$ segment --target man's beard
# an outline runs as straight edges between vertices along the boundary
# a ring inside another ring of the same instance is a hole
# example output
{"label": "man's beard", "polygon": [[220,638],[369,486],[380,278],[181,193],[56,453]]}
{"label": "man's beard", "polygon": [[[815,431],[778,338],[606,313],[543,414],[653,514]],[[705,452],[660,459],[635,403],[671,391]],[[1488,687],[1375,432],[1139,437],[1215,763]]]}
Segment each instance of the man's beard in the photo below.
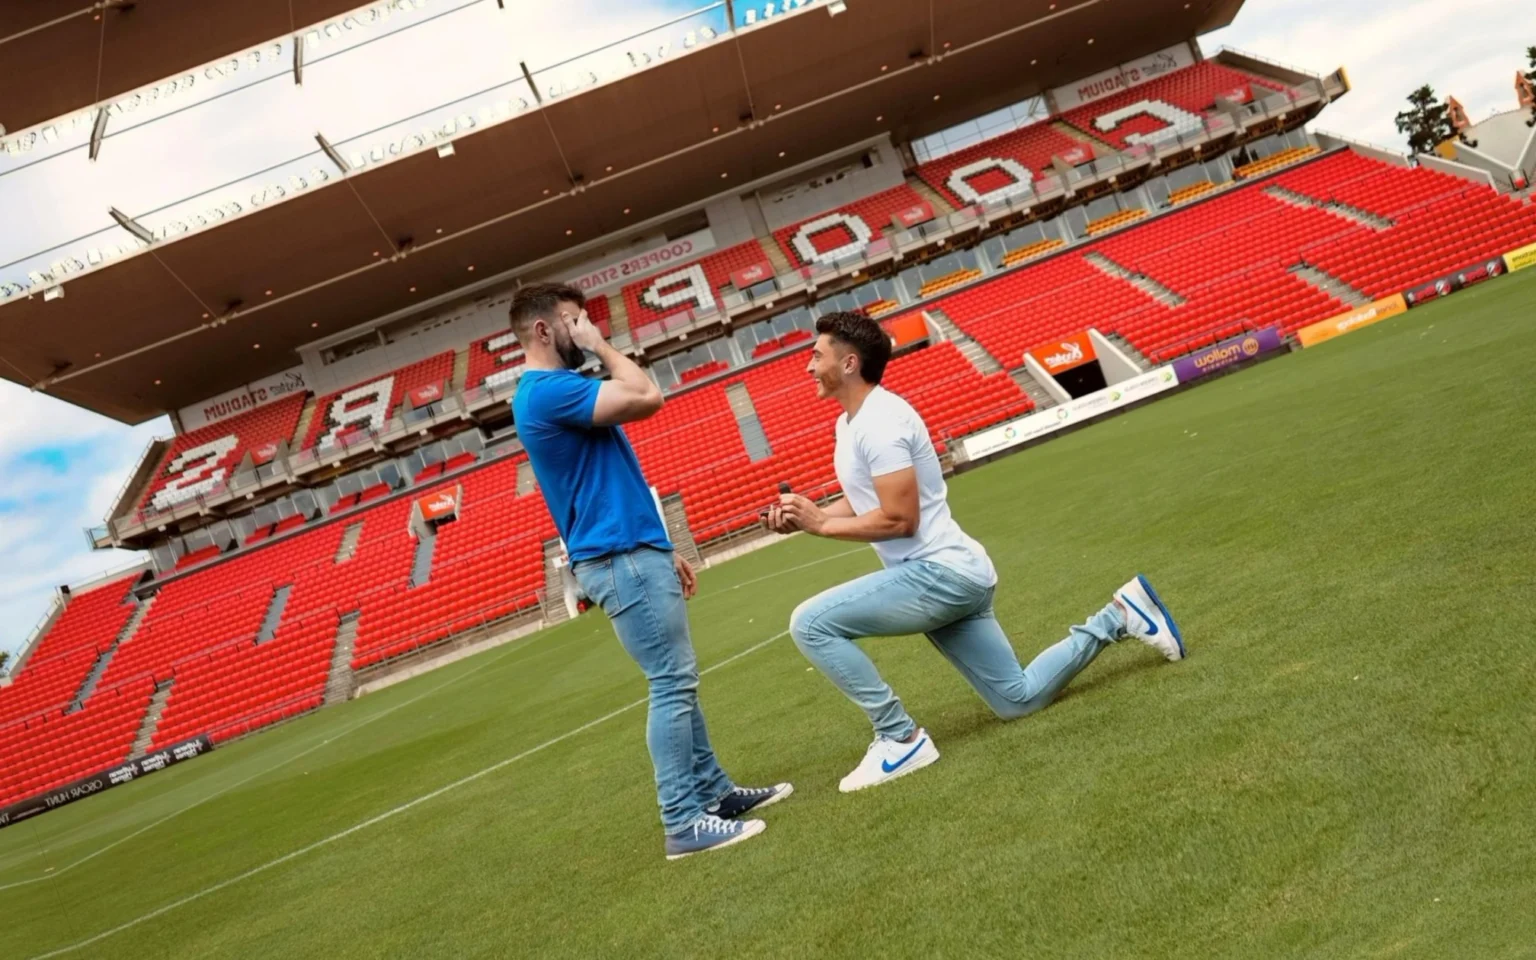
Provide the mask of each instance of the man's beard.
{"label": "man's beard", "polygon": [[586,363],[586,356],[583,350],[567,337],[557,341],[556,346],[561,361],[567,369],[574,370],[580,369]]}

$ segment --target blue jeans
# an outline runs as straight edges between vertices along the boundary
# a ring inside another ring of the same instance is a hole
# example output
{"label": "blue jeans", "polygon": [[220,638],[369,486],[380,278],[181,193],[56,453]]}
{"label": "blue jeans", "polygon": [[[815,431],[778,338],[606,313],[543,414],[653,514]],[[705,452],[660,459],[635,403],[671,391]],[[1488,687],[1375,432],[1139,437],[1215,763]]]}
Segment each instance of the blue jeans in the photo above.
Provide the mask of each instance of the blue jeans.
{"label": "blue jeans", "polygon": [[1043,708],[1102,651],[1125,634],[1124,615],[1113,601],[1026,667],[1021,666],[993,612],[994,587],[983,587],[937,563],[915,560],[876,572],[823,592],[799,605],[792,615],[790,628],[794,640],[806,658],[867,714],[878,735],[900,740],[912,735],[917,726],[854,639],[862,637],[922,634],[953,664],[996,714],[1005,719],[1020,717]]}
{"label": "blue jeans", "polygon": [[631,552],[573,563],[572,570],[586,595],[601,606],[612,622],[621,645],[642,670],[650,686],[646,741],[653,763],[663,826],[669,835],[681,832],[735,787],[717,762],[698,700],[698,669],[690,638],[685,601],[673,565],[673,553],[642,546]]}

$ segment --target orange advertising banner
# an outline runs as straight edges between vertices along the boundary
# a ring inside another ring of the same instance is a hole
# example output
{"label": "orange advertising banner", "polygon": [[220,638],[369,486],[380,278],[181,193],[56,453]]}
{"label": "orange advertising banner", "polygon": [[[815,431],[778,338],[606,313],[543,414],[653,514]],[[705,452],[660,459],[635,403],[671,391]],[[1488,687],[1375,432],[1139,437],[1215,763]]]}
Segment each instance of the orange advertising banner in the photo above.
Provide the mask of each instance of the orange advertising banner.
{"label": "orange advertising banner", "polygon": [[1097,360],[1096,352],[1087,332],[1081,332],[1031,349],[1027,352],[1053,376],[1082,365]]}
{"label": "orange advertising banner", "polygon": [[921,312],[911,312],[883,322],[883,326],[892,339],[894,349],[899,350],[909,345],[927,340],[929,335],[925,319]]}
{"label": "orange advertising banner", "polygon": [[1303,347],[1311,347],[1355,330],[1404,313],[1409,309],[1405,299],[1400,293],[1322,322],[1297,330],[1297,337]]}
{"label": "orange advertising banner", "polygon": [[430,521],[438,520],[457,512],[458,506],[458,489],[446,489],[418,500],[423,520]]}

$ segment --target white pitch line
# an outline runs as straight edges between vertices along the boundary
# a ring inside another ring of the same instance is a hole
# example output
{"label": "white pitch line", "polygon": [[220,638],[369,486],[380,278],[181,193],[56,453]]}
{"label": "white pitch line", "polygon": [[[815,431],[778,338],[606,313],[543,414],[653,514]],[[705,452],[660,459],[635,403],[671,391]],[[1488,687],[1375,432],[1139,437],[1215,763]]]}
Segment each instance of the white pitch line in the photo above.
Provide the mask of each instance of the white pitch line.
{"label": "white pitch line", "polygon": [[780,569],[768,574],[723,588],[706,594],[701,594],[695,599],[702,599],[726,593],[774,578],[783,574],[794,572],[857,553],[870,552],[867,547],[861,546],[842,551],[828,556],[787,568]]}
{"label": "white pitch line", "polygon": [[[315,744],[308,749],[295,754],[285,760],[281,760],[254,773],[211,794],[200,800],[196,800],[188,805],[137,829],[132,833],[117,839],[102,848],[98,849],[71,863],[47,874],[22,880],[14,880],[8,883],[0,883],[0,893],[33,883],[40,883],[46,880],[55,880],[76,868],[90,862],[103,854],[128,842],[142,836],[155,828],[197,808],[239,788],[257,779],[282,768],[313,753],[320,748],[338,740],[365,727],[376,720],[381,720],[398,710],[408,707],[414,703],[431,696],[444,688],[480,673],[516,651],[524,648],[526,644],[514,644],[509,648],[468,673],[461,674],[420,693],[408,700],[404,700],[392,707],[364,720],[334,736]],[[843,550],[827,556],[790,567],[786,567],[755,578],[725,587],[707,594],[700,594],[700,599],[705,599],[736,590],[776,578],[786,573],[791,573],[821,564],[865,551],[865,547],[852,547],[851,550]],[[543,636],[551,631],[544,630],[530,635],[534,637]]]}
{"label": "white pitch line", "polygon": [[[410,699],[381,712],[295,755],[257,772],[142,827],[55,871],[34,877],[0,884],[0,892],[57,878],[115,848],[173,819],[273,771],[277,770],[371,723],[437,692],[445,687],[481,672],[527,644],[516,644],[474,670],[437,685]],[[864,547],[860,546],[774,572],[702,595],[698,599],[721,595],[780,576],[864,551]],[[547,634],[547,630],[530,635],[530,639]]]}
{"label": "white pitch line", "polygon": [[[206,888],[84,940],[35,956],[32,960],[44,960],[76,951],[148,922],[184,906],[336,842],[358,832],[383,822],[567,740],[648,703],[647,697],[626,705],[538,745],[495,763],[460,779],[306,846]],[[701,671],[701,675],[712,673],[766,647],[788,635],[789,631],[785,630]]]}
{"label": "white pitch line", "polygon": [[372,723],[438,692],[451,685],[478,674],[527,644],[514,643],[506,650],[473,669],[436,685],[409,699],[379,712],[340,732],[319,742],[300,752],[252,774],[142,827],[55,871],[34,877],[0,884],[0,892],[57,878],[109,851],[175,818],[261,777],[290,764]]}

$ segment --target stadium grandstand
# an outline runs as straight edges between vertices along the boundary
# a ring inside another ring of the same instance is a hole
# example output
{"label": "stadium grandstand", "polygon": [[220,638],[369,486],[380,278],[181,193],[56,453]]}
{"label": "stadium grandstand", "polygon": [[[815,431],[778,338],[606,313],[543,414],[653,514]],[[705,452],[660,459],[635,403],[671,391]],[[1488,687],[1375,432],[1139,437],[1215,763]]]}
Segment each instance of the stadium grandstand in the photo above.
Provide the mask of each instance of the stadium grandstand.
{"label": "stadium grandstand", "polygon": [[[1120,3],[872,0],[735,1],[560,65],[523,64],[505,87],[351,142],[328,143],[263,184],[188,198],[169,212],[117,211],[114,231],[0,271],[0,375],[130,425],[168,414],[175,433],[148,446],[90,544],[141,552],[142,563],[98,582],[61,588],[0,687],[1,809],[186,743],[216,744],[351,697],[360,685],[466,645],[566,620],[560,549],[509,411],[523,357],[507,328],[507,304],[520,283],[559,278],[587,291],[592,318],[668,392],[663,412],[629,431],[680,549],[707,560],[747,550],[760,535],[756,512],[781,482],[830,498],[833,403],[806,399],[803,353],[819,315],[853,308],[883,320],[899,348],[886,380],[923,414],[951,471],[1190,378],[1179,362],[1234,341],[1245,355],[1305,340],[1316,325],[1421,302],[1504,267],[1504,254],[1536,243],[1536,207],[1453,160],[1407,158],[1313,130],[1313,122],[1350,88],[1344,70],[1313,74],[1231,50],[1204,51],[1196,38],[1236,17],[1241,1]],[[165,4],[67,1],[0,14],[8,79],[54,77],[5,92],[0,158],[69,145],[109,152],[128,99],[176,87],[153,73],[210,63],[278,63],[298,79],[305,51],[335,30],[406,29],[422,4],[210,3],[197,30]],[[634,54],[686,34],[664,58]]]}

